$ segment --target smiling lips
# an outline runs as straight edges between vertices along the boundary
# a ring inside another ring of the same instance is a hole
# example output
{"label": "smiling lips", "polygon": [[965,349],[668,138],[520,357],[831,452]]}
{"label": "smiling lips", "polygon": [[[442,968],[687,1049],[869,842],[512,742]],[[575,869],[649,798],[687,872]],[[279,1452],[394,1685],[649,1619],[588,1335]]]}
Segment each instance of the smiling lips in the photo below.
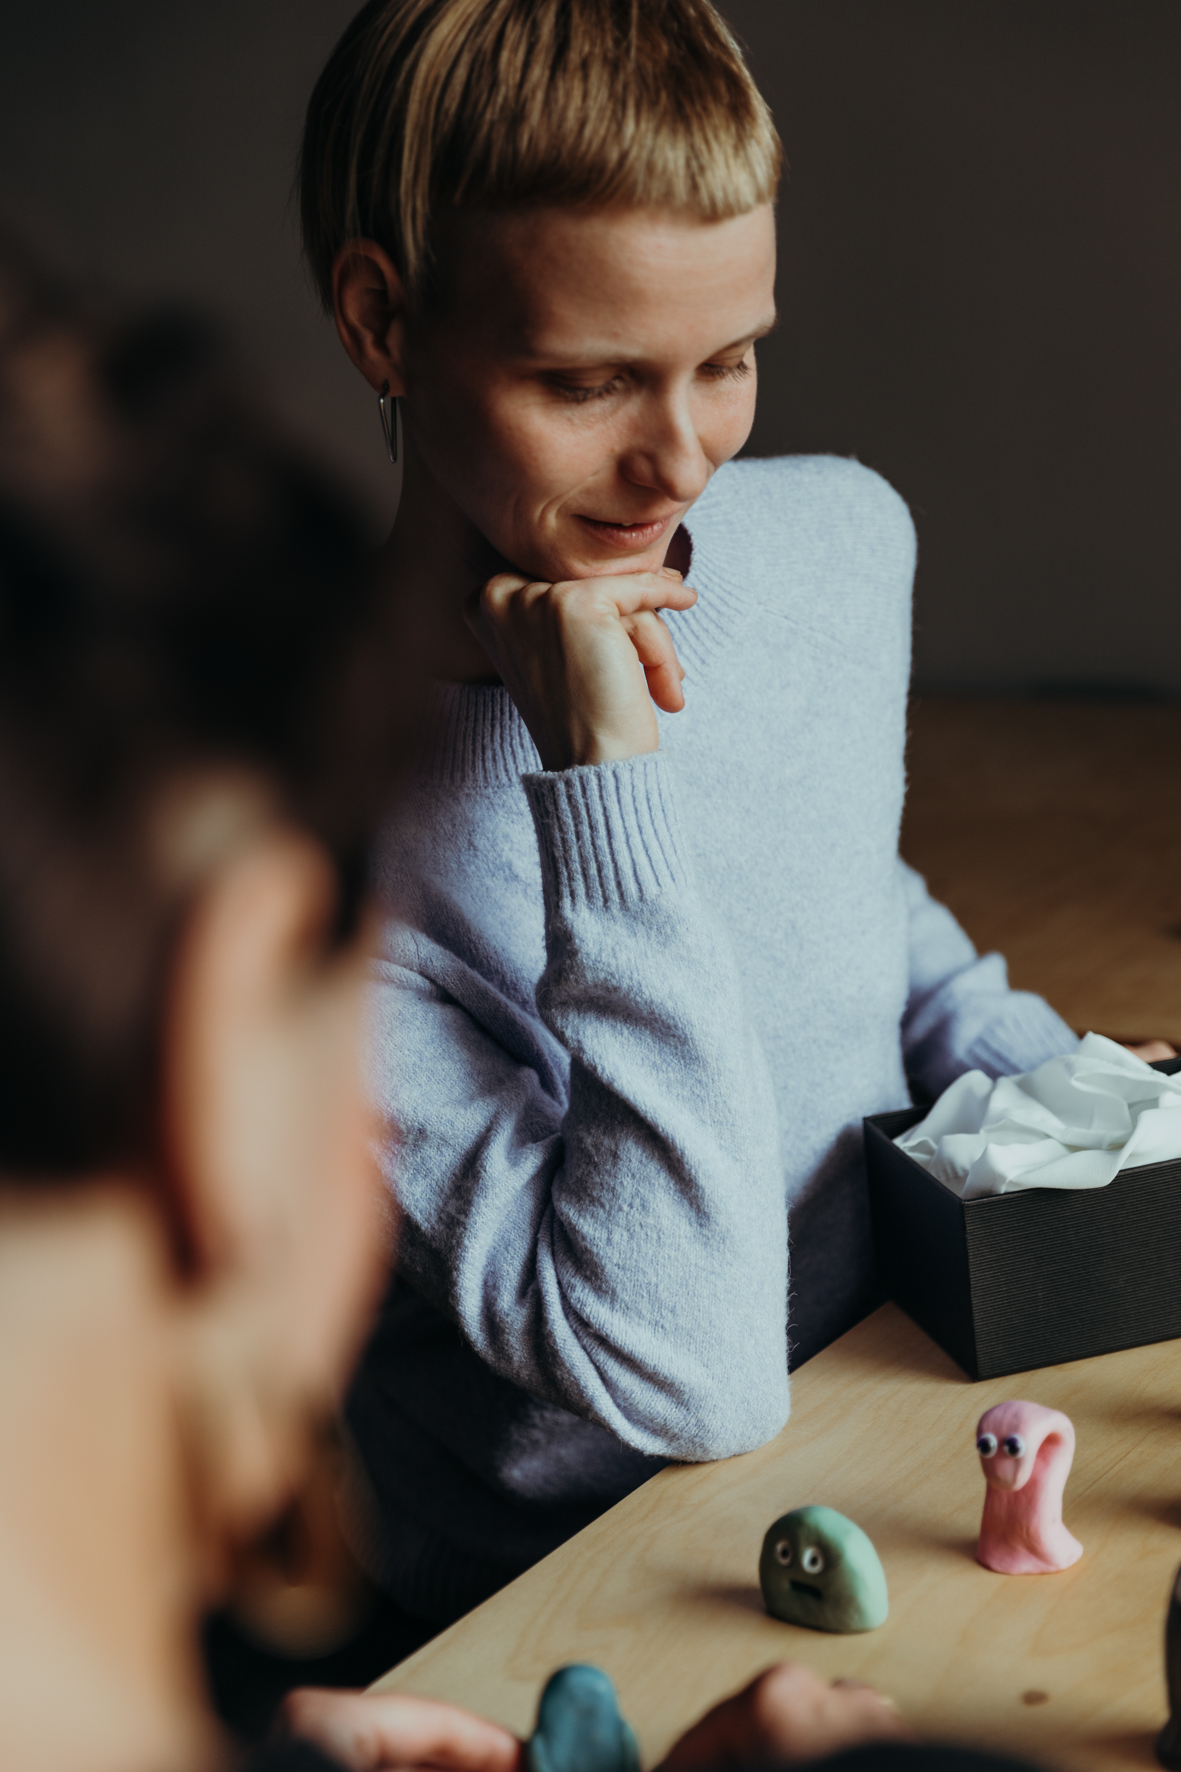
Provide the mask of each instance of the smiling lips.
{"label": "smiling lips", "polygon": [[612,522],[583,515],[578,518],[602,542],[621,551],[642,551],[652,546],[664,536],[677,519],[679,512],[673,512],[660,520],[627,524]]}

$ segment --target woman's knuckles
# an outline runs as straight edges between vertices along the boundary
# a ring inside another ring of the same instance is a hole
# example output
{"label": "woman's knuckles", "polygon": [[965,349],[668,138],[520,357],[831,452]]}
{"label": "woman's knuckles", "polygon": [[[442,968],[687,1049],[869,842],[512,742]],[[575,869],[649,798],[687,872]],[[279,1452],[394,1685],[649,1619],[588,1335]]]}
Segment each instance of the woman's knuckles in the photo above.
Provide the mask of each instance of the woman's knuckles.
{"label": "woman's knuckles", "polygon": [[624,619],[642,613],[654,615],[663,607],[687,608],[696,600],[696,592],[677,579],[655,572],[545,583],[509,573],[499,574],[485,584],[477,600],[478,610],[493,621],[502,622],[522,616],[539,619],[556,612],[565,623],[583,620],[594,623],[612,619]]}

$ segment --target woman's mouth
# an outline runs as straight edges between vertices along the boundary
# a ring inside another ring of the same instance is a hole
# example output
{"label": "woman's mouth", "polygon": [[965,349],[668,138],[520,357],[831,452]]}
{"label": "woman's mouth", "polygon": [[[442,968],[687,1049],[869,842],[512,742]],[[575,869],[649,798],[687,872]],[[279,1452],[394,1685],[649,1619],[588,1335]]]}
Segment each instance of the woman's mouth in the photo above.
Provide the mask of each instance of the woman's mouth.
{"label": "woman's mouth", "polygon": [[620,523],[583,515],[578,518],[600,541],[613,548],[628,552],[646,550],[661,540],[678,519],[679,513],[674,512],[660,520],[637,523]]}

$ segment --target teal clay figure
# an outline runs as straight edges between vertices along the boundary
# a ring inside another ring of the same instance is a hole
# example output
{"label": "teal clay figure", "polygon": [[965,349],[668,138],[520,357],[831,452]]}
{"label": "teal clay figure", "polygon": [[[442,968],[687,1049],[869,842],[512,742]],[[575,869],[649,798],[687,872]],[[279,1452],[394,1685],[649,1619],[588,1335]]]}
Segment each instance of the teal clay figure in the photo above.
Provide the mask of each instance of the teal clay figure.
{"label": "teal clay figure", "polygon": [[859,1526],[835,1510],[821,1506],[807,1506],[790,1511],[775,1522],[765,1535],[759,1568],[760,1585],[768,1613],[791,1624],[840,1633],[875,1630],[888,1616],[888,1594],[884,1570],[871,1540]]}
{"label": "teal clay figure", "polygon": [[599,1668],[575,1663],[561,1668],[551,1676],[542,1693],[535,1730],[526,1747],[526,1772],[639,1772],[640,1765],[637,1741],[632,1730],[620,1713],[612,1682]]}

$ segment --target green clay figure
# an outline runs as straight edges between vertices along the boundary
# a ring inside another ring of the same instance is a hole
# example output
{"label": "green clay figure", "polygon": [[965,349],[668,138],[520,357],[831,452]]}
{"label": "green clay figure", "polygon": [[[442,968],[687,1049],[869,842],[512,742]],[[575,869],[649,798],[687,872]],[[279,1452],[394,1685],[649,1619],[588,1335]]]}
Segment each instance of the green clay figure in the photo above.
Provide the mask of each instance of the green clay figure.
{"label": "green clay figure", "polygon": [[619,1712],[615,1691],[607,1675],[594,1666],[577,1664],[561,1668],[551,1676],[542,1693],[535,1730],[526,1747],[526,1772],[640,1772],[639,1749],[633,1732]]}
{"label": "green clay figure", "polygon": [[784,1622],[844,1634],[878,1628],[889,1614],[885,1572],[872,1542],[862,1529],[837,1511],[821,1506],[806,1506],[783,1515],[769,1529],[764,1540],[759,1568],[760,1585],[768,1612]]}

